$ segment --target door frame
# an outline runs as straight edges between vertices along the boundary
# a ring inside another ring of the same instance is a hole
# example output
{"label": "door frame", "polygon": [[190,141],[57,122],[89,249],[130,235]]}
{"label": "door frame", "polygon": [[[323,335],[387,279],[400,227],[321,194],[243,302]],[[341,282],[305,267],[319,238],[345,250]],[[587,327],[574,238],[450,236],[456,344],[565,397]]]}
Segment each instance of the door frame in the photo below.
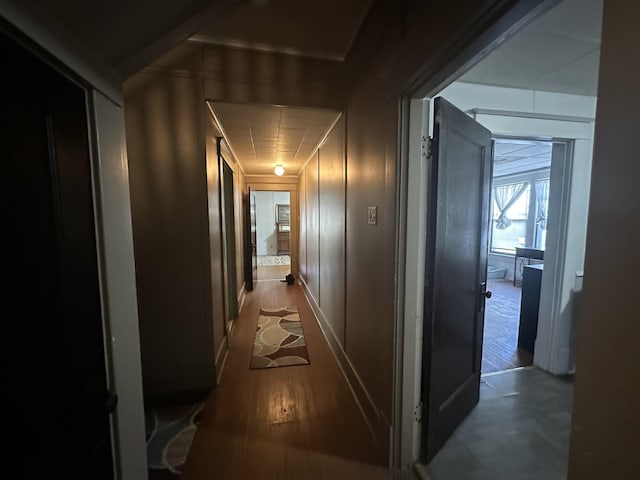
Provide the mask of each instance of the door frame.
{"label": "door frame", "polygon": [[443,52],[437,61],[426,66],[406,87],[399,100],[398,178],[396,188],[396,258],[395,321],[393,423],[391,435],[390,463],[392,468],[401,469],[414,468],[420,471],[420,439],[422,428],[422,405],[420,400],[422,367],[423,309],[425,270],[416,266],[424,265],[425,253],[426,219],[419,213],[427,210],[427,171],[426,158],[428,151],[430,99],[536,18],[561,0],[514,0],[498,5],[484,16],[485,22],[476,26],[468,31],[469,36],[462,38]]}
{"label": "door frame", "polygon": [[299,247],[299,226],[300,222],[299,201],[297,177],[290,177],[295,179],[296,183],[290,183],[283,181],[283,177],[273,178],[266,176],[255,176],[247,175],[245,178],[245,193],[250,188],[252,192],[263,191],[276,191],[289,192],[290,196],[290,228],[291,232],[290,243],[291,272],[297,279],[299,271],[299,261],[298,257]]}
{"label": "door frame", "polygon": [[[235,184],[236,180],[236,172],[227,159],[223,150],[227,151],[223,146],[223,137],[217,137],[218,169],[220,213],[220,221],[222,260],[222,283],[224,291],[224,315],[225,337],[233,326],[233,320],[237,318],[239,313],[239,294],[237,286],[237,247],[236,202]],[[227,189],[225,167],[231,172],[231,205],[227,205],[228,194]],[[229,232],[229,226],[234,227]]]}
{"label": "door frame", "polygon": [[[17,11],[3,12],[0,18],[0,37],[23,51],[22,58],[32,59],[37,70],[48,70],[58,79],[82,93],[86,147],[86,184],[90,199],[88,209],[92,216],[88,226],[92,233],[91,254],[95,256],[95,277],[97,302],[100,324],[102,357],[106,390],[115,402],[107,415],[111,467],[113,479],[144,472],[147,468],[147,454],[144,436],[144,419],[135,276],[133,265],[133,245],[130,215],[128,172],[126,165],[124,147],[124,115],[121,109],[121,94],[92,74],[90,69],[70,51],[61,52],[59,43],[52,41],[44,30],[40,30],[30,21],[26,22]],[[129,377],[124,381],[117,373],[125,365]],[[38,43],[35,39],[44,37],[49,41]],[[34,74],[30,66],[24,75]],[[115,162],[118,175],[112,175]],[[58,162],[49,158],[49,164]],[[95,85],[102,86],[100,92]]]}

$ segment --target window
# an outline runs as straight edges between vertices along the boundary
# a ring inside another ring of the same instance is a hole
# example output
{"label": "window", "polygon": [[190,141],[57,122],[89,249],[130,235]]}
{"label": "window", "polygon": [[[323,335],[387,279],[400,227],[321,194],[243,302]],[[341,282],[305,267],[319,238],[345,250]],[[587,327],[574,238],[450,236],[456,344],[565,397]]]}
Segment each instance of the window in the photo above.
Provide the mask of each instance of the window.
{"label": "window", "polygon": [[549,169],[541,171],[527,172],[515,176],[494,179],[492,190],[491,233],[491,251],[495,253],[514,254],[516,247],[530,247],[544,249],[546,240],[549,191]]}

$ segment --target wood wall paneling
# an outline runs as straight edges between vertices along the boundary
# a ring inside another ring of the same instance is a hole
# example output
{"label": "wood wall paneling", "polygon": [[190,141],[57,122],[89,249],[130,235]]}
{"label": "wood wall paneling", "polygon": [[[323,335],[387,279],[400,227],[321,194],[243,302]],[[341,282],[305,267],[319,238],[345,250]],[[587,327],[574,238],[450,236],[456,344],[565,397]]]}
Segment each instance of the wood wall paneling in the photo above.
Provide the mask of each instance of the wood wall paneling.
{"label": "wood wall paneling", "polygon": [[242,103],[257,103],[273,105],[304,106],[320,108],[342,109],[346,100],[344,87],[343,66],[342,62],[269,52],[209,45],[202,45],[202,73],[204,80],[204,93],[207,98],[223,101]]}
{"label": "wood wall paneling", "polygon": [[345,315],[345,160],[345,122],[343,117],[335,125],[319,151],[319,255],[320,259],[319,270],[320,297],[319,305],[324,315],[339,343],[344,347]]}
{"label": "wood wall paneling", "polygon": [[320,264],[319,237],[319,186],[318,155],[316,153],[307,164],[306,171],[306,187],[307,191],[306,198],[307,230],[306,234],[307,238],[307,268],[306,283],[310,291],[318,304],[320,296],[319,276]]}
{"label": "wood wall paneling", "polygon": [[203,104],[199,82],[189,77],[170,77],[141,74],[136,86],[144,88],[125,89],[125,113],[137,282],[144,390],[146,396],[212,387],[214,381],[211,305],[212,286],[209,273],[210,255],[207,247],[207,201],[204,141]]}
{"label": "wood wall paneling", "polygon": [[[396,153],[397,103],[392,100],[382,100],[375,88],[361,92],[348,109],[347,148],[346,273],[346,352],[373,401],[378,417],[376,424],[381,441],[388,442],[387,430],[390,424],[393,387],[395,236],[395,175]],[[367,219],[367,206],[376,206],[378,214],[377,225],[369,225]]]}
{"label": "wood wall paneling", "polygon": [[244,247],[243,210],[243,195],[246,190],[243,171],[234,164],[234,209],[236,234],[236,260],[237,286],[238,298],[240,307],[241,301],[244,291],[245,280],[244,277]]}
{"label": "wood wall paneling", "polygon": [[572,431],[571,435],[568,479],[573,480],[594,480],[600,478],[637,478],[640,474],[640,458],[636,452],[640,440],[640,416],[637,411],[640,400],[640,364],[635,354],[640,333],[640,297],[637,292],[640,258],[636,252],[640,239],[640,197],[638,190],[640,137],[636,133],[637,113],[640,106],[640,66],[636,49],[640,36],[635,19],[640,15],[640,4],[629,1],[615,2],[605,1],[592,175],[583,288],[577,300],[579,315],[577,322],[577,349]]}
{"label": "wood wall paneling", "polygon": [[299,188],[300,212],[299,257],[299,264],[300,276],[304,282],[306,282],[307,276],[307,225],[308,219],[306,207],[306,167],[299,176]]}
{"label": "wood wall paneling", "polygon": [[[203,109],[205,118],[206,166],[207,210],[207,220],[208,230],[205,244],[209,255],[210,291],[210,307],[211,311],[210,318],[213,328],[213,354],[212,358],[219,370],[222,366],[227,345],[225,341],[226,319],[224,303],[224,263],[222,237],[221,182],[222,181],[217,146],[217,138],[220,134],[212,121],[208,109],[203,105]],[[221,371],[217,371],[218,376]]]}

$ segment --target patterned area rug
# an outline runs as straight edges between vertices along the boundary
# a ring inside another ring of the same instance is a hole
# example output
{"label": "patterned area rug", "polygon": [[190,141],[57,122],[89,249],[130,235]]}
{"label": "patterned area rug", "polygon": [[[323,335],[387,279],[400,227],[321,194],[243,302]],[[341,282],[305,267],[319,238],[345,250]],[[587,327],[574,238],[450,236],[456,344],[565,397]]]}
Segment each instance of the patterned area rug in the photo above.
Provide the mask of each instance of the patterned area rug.
{"label": "patterned area rug", "polygon": [[288,265],[292,264],[291,263],[291,257],[288,255],[261,255],[257,257],[257,265],[260,266]]}
{"label": "patterned area rug", "polygon": [[181,476],[182,470],[192,443],[202,411],[204,403],[191,404],[191,405],[161,408],[145,412],[147,425],[147,450],[149,474],[149,480],[178,480]]}
{"label": "patterned area rug", "polygon": [[252,358],[250,367],[254,369],[309,364],[309,356],[307,350],[303,331],[299,316],[297,306],[290,306],[273,309],[261,309],[258,319]]}

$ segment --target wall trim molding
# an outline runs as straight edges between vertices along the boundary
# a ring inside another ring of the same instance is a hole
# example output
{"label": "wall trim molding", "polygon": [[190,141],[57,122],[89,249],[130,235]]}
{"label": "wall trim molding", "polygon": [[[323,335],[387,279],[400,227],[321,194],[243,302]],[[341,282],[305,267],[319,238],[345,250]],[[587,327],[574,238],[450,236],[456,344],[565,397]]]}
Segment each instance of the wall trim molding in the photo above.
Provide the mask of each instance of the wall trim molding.
{"label": "wall trim molding", "polygon": [[390,426],[384,418],[360,378],[345,352],[327,320],[304,280],[300,278],[298,283],[302,288],[304,294],[310,305],[323,334],[343,374],[349,388],[377,446],[385,445],[389,442],[390,432]]}
{"label": "wall trim molding", "polygon": [[221,344],[216,354],[215,363],[216,381],[216,385],[219,384],[225,367],[228,354],[228,345],[227,340],[228,336],[228,332],[226,332],[225,339]]}
{"label": "wall trim molding", "polygon": [[237,298],[238,306],[238,313],[239,315],[242,310],[243,306],[246,299],[247,292],[245,282],[243,282],[243,283]]}

